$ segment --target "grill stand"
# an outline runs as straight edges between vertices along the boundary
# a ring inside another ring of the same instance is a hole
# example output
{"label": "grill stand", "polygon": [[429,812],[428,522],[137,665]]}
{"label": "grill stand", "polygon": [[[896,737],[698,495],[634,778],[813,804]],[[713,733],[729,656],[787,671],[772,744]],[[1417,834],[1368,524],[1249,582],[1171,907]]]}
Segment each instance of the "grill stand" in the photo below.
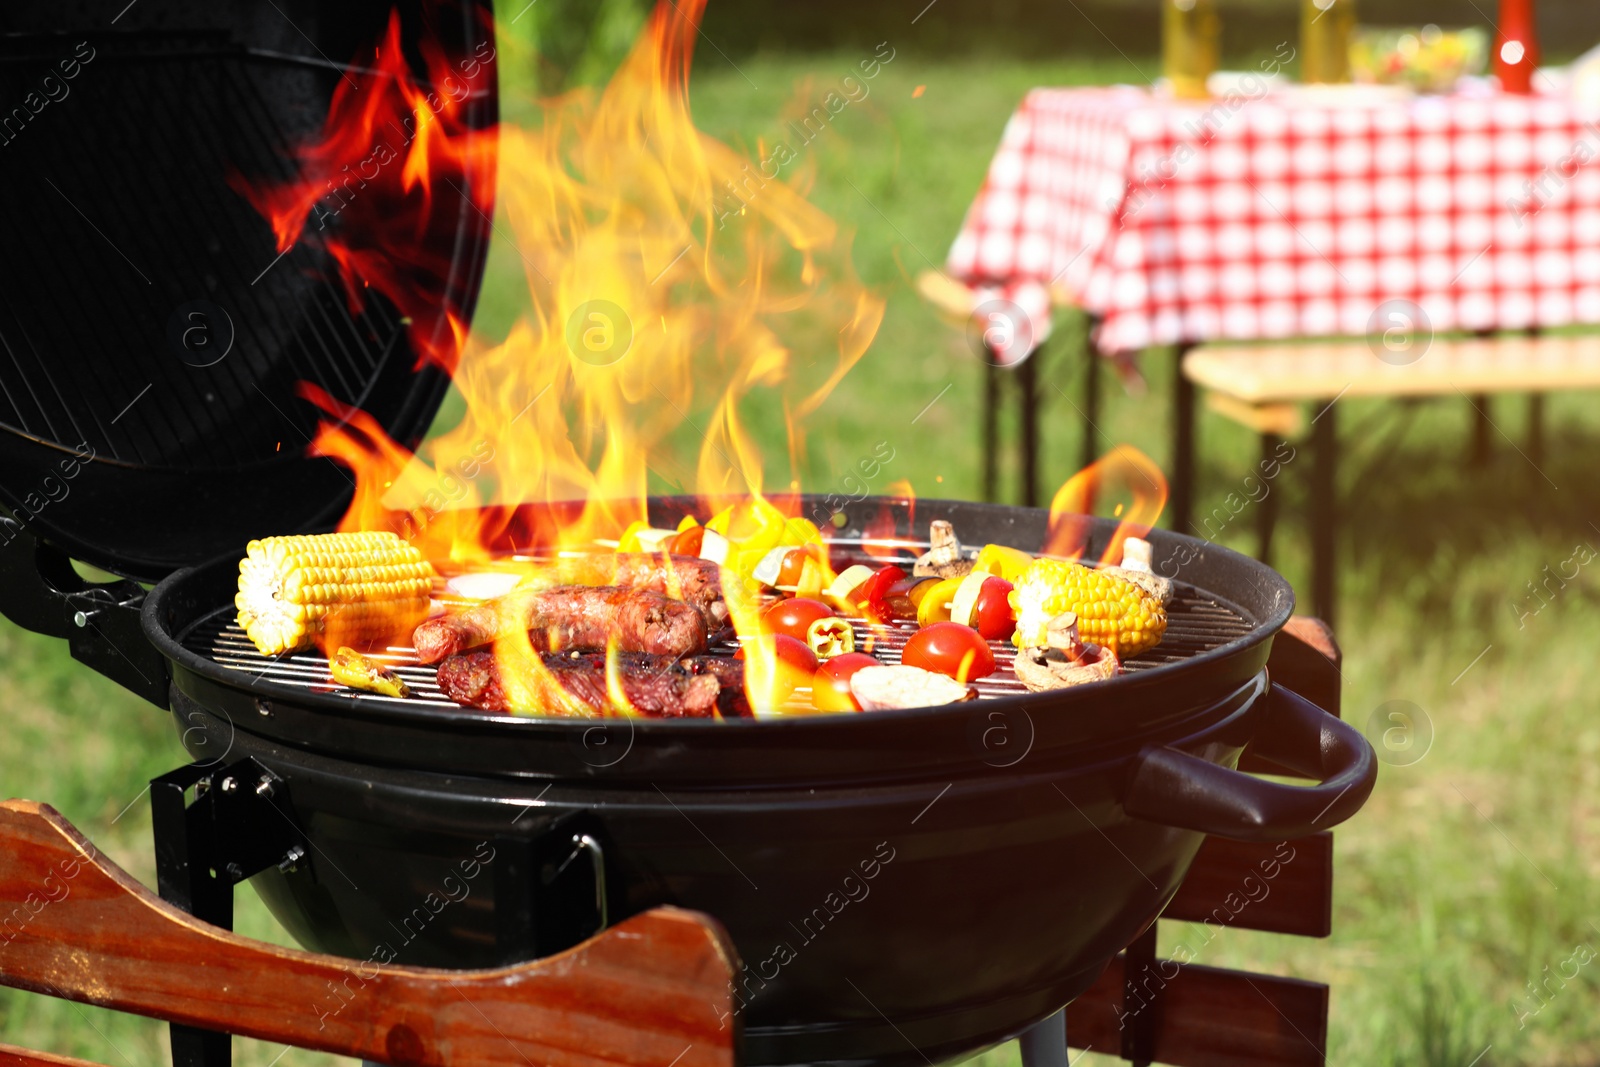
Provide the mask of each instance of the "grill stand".
{"label": "grill stand", "polygon": [[[211,925],[232,931],[234,886],[274,866],[289,872],[310,861],[308,842],[295,817],[287,782],[251,757],[224,765],[221,757],[184,766],[150,781],[158,894],[170,904]],[[605,839],[598,821],[585,813],[531,825],[527,835],[495,839],[494,886],[500,955],[507,966],[572,948],[609,926]],[[231,1067],[231,1035],[173,1023],[171,1027],[172,1067]],[[1052,1061],[1037,1067],[1061,1067]]]}
{"label": "grill stand", "polygon": [[1063,1007],[1019,1036],[1019,1050],[1023,1067],[1069,1067],[1068,1047],[1066,1037],[1065,1010]]}
{"label": "grill stand", "polygon": [[[218,760],[197,762],[151,780],[151,797],[159,895],[169,903],[216,927],[233,930],[233,885],[273,865],[288,870],[306,856],[306,841],[282,805],[287,806],[287,784],[251,757],[223,767]],[[228,1067],[231,1063],[231,1036],[173,1023],[170,1027],[173,1067]]]}

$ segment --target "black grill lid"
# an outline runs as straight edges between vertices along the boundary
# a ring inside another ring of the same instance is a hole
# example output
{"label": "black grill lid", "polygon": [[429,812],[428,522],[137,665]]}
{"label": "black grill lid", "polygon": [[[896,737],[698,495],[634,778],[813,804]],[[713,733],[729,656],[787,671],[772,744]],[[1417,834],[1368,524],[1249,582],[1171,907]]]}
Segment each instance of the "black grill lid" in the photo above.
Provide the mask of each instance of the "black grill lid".
{"label": "black grill lid", "polygon": [[[145,581],[242,546],[251,537],[327,526],[347,507],[353,480],[342,467],[303,455],[319,413],[294,391],[303,380],[373,414],[396,440],[415,446],[436,412],[448,380],[437,370],[420,371],[399,312],[376,296],[352,314],[329,256],[303,242],[278,260],[269,224],[226,181],[231,170],[261,180],[291,177],[290,147],[319,132],[345,64],[383,38],[391,3],[313,5],[275,2],[215,5],[119,0],[110,4],[7,4],[0,46],[0,242],[6,251],[0,295],[0,503],[35,534],[82,560]],[[469,319],[486,257],[492,204],[470,201],[470,182],[434,184],[458,224],[449,248],[448,308]],[[425,36],[449,56],[465,56],[493,37],[487,2],[458,6],[400,4],[401,25],[418,79],[425,77],[416,44]],[[485,129],[498,115],[492,63],[467,106],[470,126]]]}

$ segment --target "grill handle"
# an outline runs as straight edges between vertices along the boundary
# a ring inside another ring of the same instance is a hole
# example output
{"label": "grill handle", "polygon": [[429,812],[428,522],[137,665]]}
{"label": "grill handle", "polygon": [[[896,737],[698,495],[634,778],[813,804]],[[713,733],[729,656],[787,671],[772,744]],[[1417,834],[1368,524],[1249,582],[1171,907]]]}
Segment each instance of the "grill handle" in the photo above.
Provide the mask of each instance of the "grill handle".
{"label": "grill handle", "polygon": [[1370,744],[1356,729],[1288,689],[1273,684],[1266,695],[1263,721],[1250,747],[1253,753],[1319,782],[1313,786],[1296,786],[1264,780],[1168,747],[1148,746],[1133,761],[1123,805],[1127,813],[1139,819],[1241,841],[1274,842],[1300,837],[1329,828],[1348,819],[1365,803],[1376,782],[1377,762]]}

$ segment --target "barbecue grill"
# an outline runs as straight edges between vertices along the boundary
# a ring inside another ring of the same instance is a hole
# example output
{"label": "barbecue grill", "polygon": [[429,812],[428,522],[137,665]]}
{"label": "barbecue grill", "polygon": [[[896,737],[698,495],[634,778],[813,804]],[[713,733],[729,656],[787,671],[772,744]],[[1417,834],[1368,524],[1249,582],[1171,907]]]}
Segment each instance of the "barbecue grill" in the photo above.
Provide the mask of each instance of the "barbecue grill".
{"label": "barbecue grill", "polygon": [[[281,175],[289,143],[319,127],[346,57],[380,35],[388,5],[203,7],[146,0],[124,12],[89,4],[76,23],[46,6],[11,13],[0,87],[20,99],[81,39],[93,43],[67,97],[34,115],[5,145],[4,190],[33,209],[8,217],[14,262],[35,265],[0,294],[0,570],[0,610],[22,626],[68,639],[75,657],[171,712],[192,765],[152,784],[162,895],[226,926],[232,885],[247,878],[299,942],[356,960],[475,967],[550,953],[660,902],[698,908],[725,923],[744,959],[734,1013],[750,1063],[911,1063],[957,1055],[1018,1033],[1072,999],[1163,909],[1207,833],[1274,841],[1337,824],[1366,800],[1376,765],[1360,735],[1267,679],[1266,654],[1294,604],[1288,584],[1266,566],[1202,541],[1153,531],[1157,561],[1182,560],[1166,640],[1110,682],[1038,695],[985,679],[980,701],[928,710],[732,721],[579,721],[490,715],[448,704],[403,647],[386,654],[418,692],[406,702],[338,689],[320,657],[260,658],[230,621],[237,562],[249,537],[327,528],[351,498],[344,472],[303,452],[316,415],[294,392],[301,379],[372,413],[396,440],[414,444],[437,410],[445,379],[418,364],[414,343],[452,314],[471,317],[493,208],[455,185],[457,230],[440,239],[451,264],[438,324],[411,324],[377,296],[353,313],[315,242],[278,257],[267,225],[227,184],[232,173]],[[835,561],[911,559],[930,519],[949,519],[963,540],[1036,548],[1046,540],[1045,512],[956,502],[869,500],[844,505],[830,526]],[[446,20],[403,9],[409,49],[425,31],[454,55],[472,52],[489,27],[471,4]],[[1246,745],[1320,784],[1295,788],[1233,770]],[[495,121],[493,84],[471,100],[473,126]],[[692,503],[659,498],[651,520],[672,526]],[[79,578],[74,558],[123,576],[105,584]],[[881,659],[895,661],[906,634],[873,635]],[[1114,528],[1095,522],[1086,551],[1097,557]]]}

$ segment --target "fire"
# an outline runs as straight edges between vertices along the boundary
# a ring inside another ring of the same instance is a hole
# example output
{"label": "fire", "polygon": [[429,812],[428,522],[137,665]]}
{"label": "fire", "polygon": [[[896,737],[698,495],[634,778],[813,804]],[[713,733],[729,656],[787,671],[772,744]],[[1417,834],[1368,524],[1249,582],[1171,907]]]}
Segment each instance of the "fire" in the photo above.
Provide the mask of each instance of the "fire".
{"label": "fire", "polygon": [[426,87],[413,78],[403,50],[400,15],[395,10],[370,59],[360,55],[336,87],[321,138],[296,150],[301,180],[279,185],[254,183],[235,173],[229,182],[270,221],[280,254],[302,241],[319,245],[334,259],[352,311],[364,305],[367,287],[376,288],[411,320],[410,334],[418,358],[451,370],[458,358],[464,326],[449,307],[451,258],[460,221],[456,205],[433,195],[435,182],[446,182],[492,211],[496,131],[471,129],[466,118],[466,102],[492,89],[492,50],[452,60],[425,38],[419,45],[430,75]]}
{"label": "fire", "polygon": [[[352,306],[378,294],[406,315],[418,358],[447,369],[467,408],[459,425],[429,441],[421,458],[387,437],[376,421],[308,384],[300,393],[327,413],[311,449],[351,468],[357,491],[340,528],[398,531],[442,567],[464,568],[526,549],[579,550],[616,538],[643,519],[652,485],[688,483],[701,499],[703,516],[737,505],[751,521],[797,513],[788,495],[765,496],[764,458],[747,421],[755,395],[776,399],[791,469],[772,483],[797,486],[806,420],[867,349],[883,316],[884,301],[854,278],[845,235],[788,180],[765,182],[736,215],[721,209],[748,171],[748,158],[694,128],[687,81],[703,0],[663,1],[608,87],[543,101],[537,125],[473,129],[464,102],[491,86],[493,53],[455,58],[425,46],[426,78],[417,77],[404,57],[401,16],[392,14],[384,39],[336,91],[322,136],[295,152],[302,178],[277,187],[234,181],[271,223],[280,251],[302,241],[322,245],[335,262]],[[455,242],[429,238],[460,226],[460,205],[448,186],[488,213],[499,205],[496,236],[522,273],[525,310],[502,338],[470,333],[448,305],[448,259]],[[736,617],[755,611],[753,600],[733,596]]]}
{"label": "fire", "polygon": [[1120,564],[1127,538],[1145,536],[1158,519],[1167,501],[1167,483],[1158,466],[1144,453],[1124,443],[1067,480],[1055,494],[1050,507],[1049,529],[1043,553],[1079,560],[1087,548],[1091,519],[1097,509],[1108,509],[1119,522],[1099,562]]}
{"label": "fire", "polygon": [[[465,416],[414,454],[350,401],[303,382],[300,396],[326,413],[310,451],[337,460],[355,475],[355,495],[340,529],[397,531],[443,570],[531,567],[531,554],[584,552],[619,543],[647,519],[647,498],[665,489],[698,497],[700,517],[719,515],[732,573],[743,577],[770,548],[823,541],[798,504],[807,421],[870,345],[884,314],[884,300],[854,277],[846,234],[806,199],[803,180],[782,177],[751,185],[749,157],[695,129],[687,84],[704,0],[661,0],[636,46],[604,90],[581,90],[540,102],[537,123],[475,127],[471,101],[494,88],[494,50],[453,57],[422,43],[423,75],[408,62],[401,15],[392,14],[384,37],[337,88],[322,135],[295,151],[300,178],[277,186],[233,181],[271,223],[280,252],[306,242],[327,250],[352,306],[382,298],[402,312],[418,361],[446,369],[464,404]],[[1119,559],[1122,540],[1153,523],[1165,501],[1165,483],[1149,459],[1124,447],[1069,481],[1055,497],[1048,552],[1076,555],[1085,547],[1082,514],[1117,484],[1129,497],[1109,553]],[[497,253],[518,273],[523,309],[501,336],[469,330],[450,273],[464,209],[492,216]],[[513,632],[494,644],[515,704],[561,711],[570,707],[539,657],[537,635]],[[724,581],[725,594],[739,633],[751,634],[760,604],[753,581]],[[606,683],[612,706],[630,714],[615,646],[606,651]],[[757,442],[776,431],[787,445],[778,470]],[[751,645],[751,677],[775,677],[776,664]],[[887,507],[868,533],[895,538],[894,513]],[[887,491],[915,504],[911,485],[901,480]],[[757,416],[782,424],[752,431]]]}
{"label": "fire", "polygon": [[[866,350],[883,315],[883,301],[855,280],[839,228],[785,181],[768,182],[737,217],[718,210],[747,167],[747,158],[695,129],[688,106],[688,74],[703,2],[660,4],[641,39],[607,87],[545,101],[537,128],[469,129],[453,100],[437,109],[404,62],[398,15],[376,53],[373,72],[337,92],[322,138],[298,152],[303,181],[249,192],[287,249],[296,240],[320,240],[336,258],[353,301],[369,286],[412,317],[412,339],[422,356],[449,369],[468,410],[460,425],[429,442],[424,463],[333,398],[303,389],[329,416],[312,447],[352,468],[358,489],[342,529],[396,529],[436,560],[463,566],[517,549],[591,547],[643,519],[652,480],[691,483],[710,512],[764,496],[763,457],[749,430],[746,401],[758,392],[778,397],[792,472],[775,483],[793,485],[804,446],[804,421]],[[443,183],[465,188],[470,173],[476,203],[498,199],[506,225],[497,228],[523,272],[527,310],[502,339],[480,338],[452,319],[440,340],[431,340],[421,307],[442,302],[425,235]],[[316,226],[339,175],[372,173],[373,145],[395,130],[412,131],[403,154],[350,192],[331,237]],[[457,73],[461,61],[425,50],[431,85]],[[428,499],[447,476],[467,487],[443,508]],[[832,352],[809,346],[819,321],[830,325]],[[416,227],[395,227],[395,218],[417,219]]]}

